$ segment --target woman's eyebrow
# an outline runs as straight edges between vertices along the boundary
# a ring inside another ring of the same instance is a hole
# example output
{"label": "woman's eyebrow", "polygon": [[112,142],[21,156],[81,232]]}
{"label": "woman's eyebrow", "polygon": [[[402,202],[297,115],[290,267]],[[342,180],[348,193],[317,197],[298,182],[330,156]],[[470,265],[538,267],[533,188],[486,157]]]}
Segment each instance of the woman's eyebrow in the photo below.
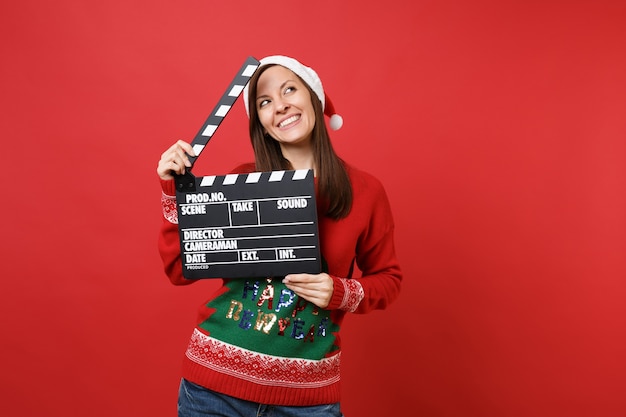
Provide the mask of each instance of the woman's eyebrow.
{"label": "woman's eyebrow", "polygon": [[[287,79],[287,80],[283,82],[280,86],[280,90],[282,90],[287,84],[291,82],[295,82],[295,80],[291,79]],[[269,97],[267,94],[260,94],[262,95],[258,95],[256,99],[258,101],[259,99]]]}

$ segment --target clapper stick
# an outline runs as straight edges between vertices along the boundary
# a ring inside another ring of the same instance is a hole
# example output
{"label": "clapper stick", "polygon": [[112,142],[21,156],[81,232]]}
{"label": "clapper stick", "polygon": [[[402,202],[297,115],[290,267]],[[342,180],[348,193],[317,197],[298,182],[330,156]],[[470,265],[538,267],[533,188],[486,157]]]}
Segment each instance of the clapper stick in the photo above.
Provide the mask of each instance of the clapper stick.
{"label": "clapper stick", "polygon": [[191,142],[196,157],[189,156],[191,167],[187,169],[185,175],[176,175],[176,186],[179,191],[191,189],[195,186],[195,179],[193,175],[190,171],[194,163],[199,156],[222,122],[260,64],[258,60],[252,57],[248,57],[228,87],[199,131]]}

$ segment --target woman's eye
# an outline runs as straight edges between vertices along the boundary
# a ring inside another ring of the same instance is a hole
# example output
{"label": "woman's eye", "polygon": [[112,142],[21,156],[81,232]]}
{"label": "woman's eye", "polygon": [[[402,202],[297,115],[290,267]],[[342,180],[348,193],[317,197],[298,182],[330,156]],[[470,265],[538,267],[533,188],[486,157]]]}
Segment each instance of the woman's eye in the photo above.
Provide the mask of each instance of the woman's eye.
{"label": "woman's eye", "polygon": [[295,87],[293,87],[289,86],[291,87],[286,87],[284,91],[285,94],[287,94],[291,92],[295,91]]}
{"label": "woman's eye", "polygon": [[265,105],[269,103],[269,100],[261,100],[258,105],[259,108],[261,108],[265,106]]}

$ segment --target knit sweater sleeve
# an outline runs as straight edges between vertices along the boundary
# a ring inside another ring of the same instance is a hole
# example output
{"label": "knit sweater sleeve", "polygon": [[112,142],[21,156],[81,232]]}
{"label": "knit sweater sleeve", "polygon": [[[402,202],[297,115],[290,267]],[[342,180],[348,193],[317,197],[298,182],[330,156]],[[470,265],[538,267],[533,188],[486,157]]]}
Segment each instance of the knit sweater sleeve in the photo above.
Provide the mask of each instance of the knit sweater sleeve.
{"label": "knit sweater sleeve", "polygon": [[197,281],[184,278],[181,258],[177,211],[176,207],[175,186],[174,180],[166,181],[161,179],[161,185],[162,191],[161,202],[163,213],[163,222],[160,231],[158,241],[158,249],[163,262],[164,271],[170,280],[174,285],[188,285]]}
{"label": "knit sweater sleeve", "polygon": [[401,288],[402,274],[395,251],[394,234],[394,223],[391,207],[386,193],[381,183],[373,177],[369,177],[366,185],[362,189],[356,180],[354,185],[355,193],[365,193],[367,198],[359,201],[359,206],[353,208],[363,219],[363,227],[358,236],[356,246],[356,264],[361,273],[360,277],[352,279],[333,277],[335,291],[329,307],[333,307],[357,313],[365,313],[379,309],[384,309],[397,298]]}

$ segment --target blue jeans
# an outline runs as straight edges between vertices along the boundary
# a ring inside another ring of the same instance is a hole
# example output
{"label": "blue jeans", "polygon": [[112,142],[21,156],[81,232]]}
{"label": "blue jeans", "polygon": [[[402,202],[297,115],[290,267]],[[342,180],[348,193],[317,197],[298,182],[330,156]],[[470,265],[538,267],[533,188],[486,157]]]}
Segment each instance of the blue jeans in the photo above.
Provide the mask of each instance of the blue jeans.
{"label": "blue jeans", "polygon": [[183,378],[180,384],[178,403],[178,417],[185,417],[305,417],[343,417],[339,403],[325,405],[311,406],[278,406],[261,404],[238,399],[209,390],[188,381]]}

